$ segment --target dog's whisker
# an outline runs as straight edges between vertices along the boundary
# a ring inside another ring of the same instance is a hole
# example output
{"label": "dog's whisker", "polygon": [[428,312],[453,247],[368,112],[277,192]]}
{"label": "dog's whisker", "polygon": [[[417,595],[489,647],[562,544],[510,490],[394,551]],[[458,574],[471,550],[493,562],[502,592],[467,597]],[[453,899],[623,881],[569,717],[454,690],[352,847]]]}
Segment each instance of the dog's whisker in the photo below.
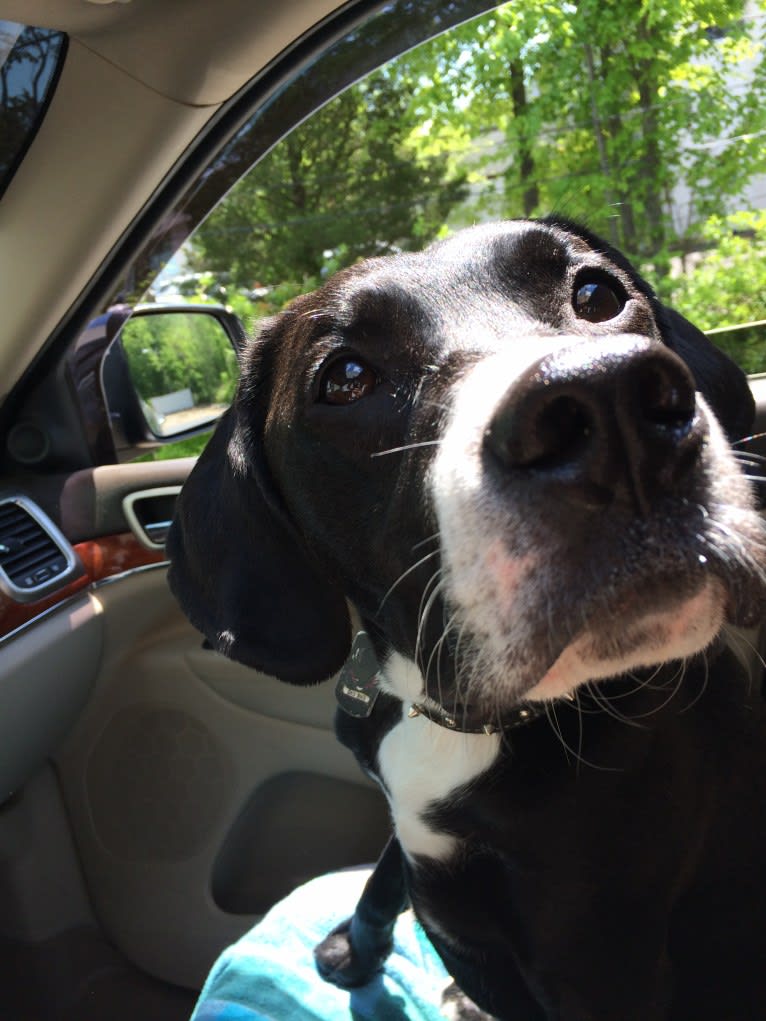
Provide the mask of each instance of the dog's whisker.
{"label": "dog's whisker", "polygon": [[[635,686],[627,690],[619,692],[609,693],[608,698],[610,703],[633,697],[642,690],[664,690],[665,684],[655,685],[652,683],[661,672],[663,668],[663,664],[659,664],[648,677],[642,678],[632,673],[625,675],[635,682]],[[599,682],[588,682],[591,684],[596,684]],[[606,696],[602,689],[598,689]]]}
{"label": "dog's whisker", "polygon": [[[444,604],[442,604],[442,631],[430,654],[425,675],[427,679],[434,665],[435,666],[436,678],[436,690],[438,703],[443,707],[445,702],[442,684],[441,666],[442,662],[442,652],[445,639],[447,633],[444,618],[446,611]],[[435,595],[440,595],[441,587],[435,591]],[[453,706],[452,715],[454,716],[456,712],[456,706]]]}
{"label": "dog's whisker", "polygon": [[687,659],[680,660],[679,666],[668,685],[663,686],[666,690],[670,686],[670,692],[665,700],[643,713],[637,713],[633,715],[632,720],[640,720],[649,718],[661,712],[676,698],[684,682],[688,664]]}
{"label": "dog's whisker", "polygon": [[[437,691],[439,704],[444,706],[441,677],[441,655],[445,642],[448,637],[451,625],[455,618],[454,613],[449,620],[445,620],[441,636],[435,644],[429,656],[425,674],[426,680],[430,673],[432,664],[435,659],[436,665]],[[455,701],[452,712],[453,716],[457,713],[458,694],[456,689],[455,694]],[[446,618],[446,605],[443,612]]]}
{"label": "dog's whisker", "polygon": [[673,699],[678,695],[682,688],[685,680],[688,668],[688,659],[684,658],[681,662],[677,677],[677,681],[675,690],[673,693]]}
{"label": "dog's whisker", "polygon": [[620,713],[613,704],[622,700],[634,698],[641,690],[664,691],[667,684],[656,685],[652,683],[661,672],[664,664],[660,664],[646,678],[641,678],[632,673],[625,675],[636,683],[629,689],[617,692],[608,692],[596,681],[586,681],[582,688],[588,693],[595,707],[589,708],[579,697],[579,688],[576,694],[578,701],[578,707],[582,716],[598,715],[602,712],[606,712],[621,722],[641,729],[645,729],[644,725],[635,723],[636,717]]}
{"label": "dog's whisker", "polygon": [[756,540],[751,539],[749,548],[745,544],[741,536],[737,535],[728,525],[721,521],[712,519],[705,523],[708,531],[704,533],[698,533],[696,537],[704,547],[710,550],[723,562],[743,566],[763,583],[766,582],[766,571],[757,557],[763,562],[766,548],[766,533],[762,532],[759,548]]}
{"label": "dog's whisker", "polygon": [[582,761],[583,757],[584,729],[584,724],[582,710],[582,705],[579,690],[576,689],[574,693],[575,704],[577,712],[578,732],[578,761]]}
{"label": "dog's whisker", "polygon": [[[760,550],[755,549],[755,543],[751,542],[752,550],[746,547],[742,539],[729,528],[721,522],[710,522],[710,531],[714,534],[699,536],[702,543],[708,549],[726,565],[744,569],[762,584],[766,584],[766,569],[762,566],[762,562],[765,558],[762,542]],[[760,556],[761,562],[755,557]]]}
{"label": "dog's whisker", "polygon": [[[450,627],[452,634],[456,635],[452,651],[452,658],[454,665],[456,690],[461,701],[467,703],[471,701],[477,675],[477,664],[480,658],[479,652],[474,645],[472,636],[469,631],[468,621],[461,618],[461,612],[458,607],[450,619]],[[497,691],[492,692],[497,697]]]}
{"label": "dog's whisker", "polygon": [[754,451],[746,451],[732,450],[732,455],[738,463],[742,464],[761,465],[766,465],[766,456]]}
{"label": "dog's whisker", "polygon": [[746,444],[766,437],[766,432],[760,432],[748,436],[735,441],[731,445],[733,449],[743,444]]}
{"label": "dog's whisker", "polygon": [[[435,587],[434,591],[438,591],[442,572],[442,568],[440,567],[435,570],[429,579],[426,583],[421,594],[417,615],[417,625],[414,655],[415,660],[422,672],[422,665],[420,661],[420,645],[422,637],[422,630],[424,623],[424,618],[425,608],[429,599],[431,590]],[[423,674],[423,682],[425,686],[427,678]]]}
{"label": "dog's whisker", "polygon": [[544,705],[544,710],[547,718],[559,742],[564,750],[568,765],[570,763],[569,754],[571,750],[565,740],[557,718],[553,712],[551,703],[546,702]]}
{"label": "dog's whisker", "polygon": [[597,682],[588,682],[587,686],[590,696],[598,707],[618,722],[639,729],[647,729],[641,724],[636,722],[639,716],[628,716],[615,708],[612,704],[612,696],[607,695],[604,691],[599,689]]}
{"label": "dog's whisker", "polygon": [[731,457],[737,467],[748,466],[754,469],[760,470],[766,467],[766,455],[754,450],[736,450],[732,449],[730,452]]}
{"label": "dog's whisker", "polygon": [[[555,723],[551,715],[551,712],[555,718],[555,711],[552,703],[545,702],[544,705],[545,714],[554,732],[565,751],[576,757],[576,751],[566,742],[557,719]],[[600,765],[591,761],[580,755],[578,761],[583,765],[600,772],[616,773],[624,771],[620,768]]]}
{"label": "dog's whisker", "polygon": [[661,685],[655,685],[652,683],[659,675],[660,677],[663,668],[663,664],[659,664],[646,679],[641,683],[637,677],[636,679],[641,685],[650,689],[651,690],[658,690]]}
{"label": "dog's whisker", "polygon": [[757,648],[742,632],[734,629],[728,625],[724,624],[723,630],[728,642],[734,646],[746,646],[756,659],[764,670],[766,670],[766,661]]}
{"label": "dog's whisker", "polygon": [[385,450],[375,452],[370,455],[371,459],[396,453],[400,453],[440,445],[441,440],[428,440],[426,441],[421,441],[390,448]]}
{"label": "dog's whisker", "polygon": [[429,615],[441,593],[442,584],[441,575],[441,570],[435,572],[424,591],[424,596],[427,589],[435,579],[437,579],[432,591],[428,596],[419,616],[415,647],[416,662],[420,664],[423,675],[424,683],[427,683],[428,677],[428,668],[423,669],[422,658],[422,646],[424,629]]}
{"label": "dog's whisker", "polygon": [[425,555],[415,563],[401,573],[382,598],[375,614],[380,613],[386,602],[399,585],[411,574],[433,557],[439,554],[441,550],[437,549]]}
{"label": "dog's whisker", "polygon": [[431,535],[422,540],[416,543],[412,547],[412,551],[414,552],[431,542],[435,541],[439,541],[441,538],[441,534],[439,530]]}
{"label": "dog's whisker", "polygon": [[709,679],[709,670],[710,664],[707,656],[704,652],[701,657],[704,664],[704,672],[701,686],[698,692],[687,705],[680,709],[680,714],[684,714],[688,712],[700,701],[708,687]]}
{"label": "dog's whisker", "polygon": [[[745,449],[737,449],[732,446],[731,453],[736,457],[747,457],[762,458],[765,456],[758,451]],[[762,437],[766,437],[766,434],[762,434]]]}
{"label": "dog's whisker", "polygon": [[[459,628],[453,652],[453,659],[454,663],[456,692],[460,692],[465,702],[469,700],[468,695],[472,690],[473,677],[470,675],[466,676],[463,660],[462,644],[465,633],[468,624],[464,621]],[[457,610],[452,619],[453,626],[459,615]]]}

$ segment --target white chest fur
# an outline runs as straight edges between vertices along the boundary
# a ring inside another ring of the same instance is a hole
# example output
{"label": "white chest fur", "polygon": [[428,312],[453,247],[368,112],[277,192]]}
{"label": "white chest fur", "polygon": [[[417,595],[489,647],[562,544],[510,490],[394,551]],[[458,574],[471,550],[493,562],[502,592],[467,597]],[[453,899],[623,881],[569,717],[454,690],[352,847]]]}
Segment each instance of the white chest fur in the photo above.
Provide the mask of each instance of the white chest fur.
{"label": "white chest fur", "polygon": [[455,733],[433,723],[422,716],[407,717],[406,710],[419,693],[412,688],[414,665],[395,654],[385,665],[385,687],[405,701],[405,712],[402,721],[387,734],[381,743],[378,760],[383,781],[386,787],[398,839],[408,857],[420,855],[444,861],[451,857],[457,846],[456,838],[447,833],[436,831],[424,817],[431,803],[448,798],[453,791],[469,783],[486,771],[493,763],[498,753],[500,736],[494,735]]}

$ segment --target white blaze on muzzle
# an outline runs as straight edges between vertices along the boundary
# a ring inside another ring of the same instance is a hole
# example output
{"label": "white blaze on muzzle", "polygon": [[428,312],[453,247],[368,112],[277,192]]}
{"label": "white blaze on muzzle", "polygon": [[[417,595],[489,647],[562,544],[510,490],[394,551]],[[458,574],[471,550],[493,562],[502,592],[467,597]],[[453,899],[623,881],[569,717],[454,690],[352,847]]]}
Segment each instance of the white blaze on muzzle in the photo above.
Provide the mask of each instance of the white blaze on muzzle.
{"label": "white blaze on muzzle", "polygon": [[[515,380],[552,349],[557,350],[583,339],[567,337],[534,337],[509,344],[509,350],[489,355],[469,369],[457,385],[443,439],[433,463],[429,482],[440,530],[446,597],[464,641],[473,641],[475,666],[464,682],[473,696],[496,705],[522,698],[548,699],[563,696],[583,683],[694,654],[707,646],[721,629],[727,596],[724,585],[715,577],[701,575],[695,589],[669,598],[657,612],[632,613],[616,607],[614,620],[577,621],[576,605],[566,626],[554,618],[544,623],[551,650],[540,650],[540,615],[546,613],[546,593],[555,593],[559,604],[572,580],[556,551],[562,544],[552,530],[550,545],[540,539],[541,521],[529,522],[529,503],[514,487],[525,483],[511,480],[501,486],[487,466],[485,438],[491,418]],[[697,409],[709,428],[699,469],[709,490],[709,503],[725,528],[737,530],[739,517],[753,517],[747,485],[705,400],[697,394]],[[610,626],[621,629],[613,654],[605,638]],[[537,663],[538,675],[525,672],[524,662]],[[599,511],[607,528],[609,510]]]}

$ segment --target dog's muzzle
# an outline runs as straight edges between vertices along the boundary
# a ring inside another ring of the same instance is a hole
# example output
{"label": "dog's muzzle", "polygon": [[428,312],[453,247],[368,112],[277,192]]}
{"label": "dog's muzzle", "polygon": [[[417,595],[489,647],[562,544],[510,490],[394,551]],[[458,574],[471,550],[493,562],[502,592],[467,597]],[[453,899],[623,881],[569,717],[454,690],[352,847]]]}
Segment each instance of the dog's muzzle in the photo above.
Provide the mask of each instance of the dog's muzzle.
{"label": "dog's muzzle", "polygon": [[694,465],[706,432],[705,422],[696,412],[694,380],[684,363],[666,347],[640,336],[620,336],[599,343],[583,342],[557,351],[536,362],[517,379],[498,406],[486,430],[484,442],[489,461],[503,473],[520,474],[551,491],[551,495],[593,510],[616,504],[630,505],[646,516],[657,496],[677,490]]}

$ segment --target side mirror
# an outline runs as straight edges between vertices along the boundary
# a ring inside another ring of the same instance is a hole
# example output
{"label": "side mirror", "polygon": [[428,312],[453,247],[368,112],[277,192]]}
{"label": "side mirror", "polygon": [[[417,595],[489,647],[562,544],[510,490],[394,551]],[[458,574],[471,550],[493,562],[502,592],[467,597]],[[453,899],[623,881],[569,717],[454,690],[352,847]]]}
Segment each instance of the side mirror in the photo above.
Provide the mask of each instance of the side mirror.
{"label": "side mirror", "polygon": [[206,431],[218,420],[232,400],[239,373],[238,356],[244,346],[245,332],[238,318],[222,306],[192,305],[138,307],[122,325],[106,350],[101,367],[102,388],[116,451],[122,461],[157,446]]}

